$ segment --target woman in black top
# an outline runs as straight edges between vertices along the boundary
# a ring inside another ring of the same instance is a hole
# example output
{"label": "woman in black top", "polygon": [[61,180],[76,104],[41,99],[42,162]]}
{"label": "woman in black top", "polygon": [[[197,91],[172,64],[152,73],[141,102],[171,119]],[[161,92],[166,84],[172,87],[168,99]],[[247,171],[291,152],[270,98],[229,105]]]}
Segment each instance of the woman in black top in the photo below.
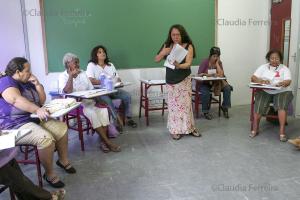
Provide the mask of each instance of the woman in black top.
{"label": "woman in black top", "polygon": [[187,55],[181,63],[174,62],[175,69],[166,68],[166,79],[168,95],[168,127],[171,134],[172,138],[176,140],[180,139],[183,135],[190,134],[197,137],[202,135],[196,130],[193,115],[192,107],[192,103],[191,96],[192,98],[191,76],[190,77],[191,71],[190,67],[195,54],[194,46],[191,40],[183,26],[177,24],[172,26],[169,30],[168,37],[156,56],[154,61],[159,62],[167,57],[170,53],[173,47],[178,44],[184,48],[188,51]]}

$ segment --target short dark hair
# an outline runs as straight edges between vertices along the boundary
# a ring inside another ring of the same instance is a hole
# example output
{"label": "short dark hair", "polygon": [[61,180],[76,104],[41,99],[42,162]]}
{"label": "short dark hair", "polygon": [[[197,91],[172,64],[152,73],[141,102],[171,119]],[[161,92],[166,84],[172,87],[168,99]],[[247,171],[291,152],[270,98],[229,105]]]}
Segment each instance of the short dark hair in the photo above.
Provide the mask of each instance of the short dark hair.
{"label": "short dark hair", "polygon": [[16,72],[18,70],[21,72],[24,68],[24,64],[29,62],[28,61],[28,60],[22,57],[16,57],[12,59],[11,59],[7,65],[5,70],[5,74],[8,76],[13,76]]}
{"label": "short dark hair", "polygon": [[105,64],[108,65],[109,65],[110,60],[107,53],[107,49],[102,45],[97,45],[99,46],[94,47],[91,52],[90,54],[90,58],[89,62],[93,62],[94,64],[98,64],[98,59],[97,55],[98,51],[100,48],[104,50],[102,51],[104,51],[106,55],[106,59],[104,61]]}
{"label": "short dark hair", "polygon": [[[197,57],[196,56],[196,51],[192,41],[190,37],[187,32],[183,26],[179,24],[175,24],[170,27],[166,41],[165,40],[164,44],[166,47],[170,47],[173,42],[171,37],[171,33],[173,29],[177,29],[180,32],[182,43],[187,43],[189,46],[189,44],[192,45],[193,49],[193,58]],[[160,52],[163,47],[163,45],[159,51]]]}
{"label": "short dark hair", "polygon": [[221,54],[220,48],[219,47],[215,47],[215,46],[211,48],[210,50],[209,59],[212,55],[216,55],[220,56]]}
{"label": "short dark hair", "polygon": [[271,55],[275,53],[276,54],[279,56],[281,64],[283,61],[283,56],[280,50],[276,49],[273,49],[271,50],[266,54],[265,58],[269,61],[270,61],[270,59]]}

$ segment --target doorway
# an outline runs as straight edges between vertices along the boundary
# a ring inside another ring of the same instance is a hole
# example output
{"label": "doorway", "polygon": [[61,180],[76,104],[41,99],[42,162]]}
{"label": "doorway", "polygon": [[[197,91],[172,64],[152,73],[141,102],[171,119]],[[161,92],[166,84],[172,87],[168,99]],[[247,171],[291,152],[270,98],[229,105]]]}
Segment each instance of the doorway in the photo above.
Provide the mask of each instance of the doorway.
{"label": "doorway", "polygon": [[284,59],[283,60],[283,64],[287,66],[288,66],[289,60],[290,39],[291,27],[291,12],[292,0],[272,0],[271,3],[271,20],[270,41],[270,49],[276,49],[281,50]]}

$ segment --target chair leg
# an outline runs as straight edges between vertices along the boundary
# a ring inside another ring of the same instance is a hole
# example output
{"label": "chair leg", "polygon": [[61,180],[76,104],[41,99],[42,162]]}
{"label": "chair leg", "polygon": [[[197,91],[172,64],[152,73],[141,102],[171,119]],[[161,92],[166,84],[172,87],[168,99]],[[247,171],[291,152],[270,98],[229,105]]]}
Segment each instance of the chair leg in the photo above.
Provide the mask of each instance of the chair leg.
{"label": "chair leg", "polygon": [[42,187],[43,187],[42,175],[41,170],[41,165],[40,161],[37,147],[34,147],[35,155],[36,163],[37,171],[39,186]]}
{"label": "chair leg", "polygon": [[221,93],[219,96],[219,103],[218,101],[219,107],[218,112],[219,118],[221,115],[221,99],[222,101],[221,97]]}
{"label": "chair leg", "polygon": [[165,99],[163,99],[162,108],[162,116],[164,116],[165,104]]}
{"label": "chair leg", "polygon": [[77,122],[78,128],[79,138],[81,145],[81,150],[84,151],[85,149],[84,144],[83,133],[82,122],[80,117],[79,108],[77,111]]}
{"label": "chair leg", "polygon": [[149,107],[148,99],[146,99],[145,102],[145,113],[146,121],[146,125],[149,126],[149,110],[147,109],[149,109],[148,105]]}
{"label": "chair leg", "polygon": [[142,89],[143,86],[141,82],[140,89],[140,101],[139,114],[139,118],[141,118],[141,111],[142,107],[143,95],[143,87]]}

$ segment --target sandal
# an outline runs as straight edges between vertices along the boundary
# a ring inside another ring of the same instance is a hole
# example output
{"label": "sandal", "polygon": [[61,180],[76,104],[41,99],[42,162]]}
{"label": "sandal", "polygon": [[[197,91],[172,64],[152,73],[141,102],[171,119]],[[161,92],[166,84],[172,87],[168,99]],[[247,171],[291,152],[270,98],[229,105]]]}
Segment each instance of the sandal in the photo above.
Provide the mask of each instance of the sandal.
{"label": "sandal", "polygon": [[101,150],[105,153],[111,152],[110,151],[110,150],[107,145],[103,142],[101,142],[100,147]]}
{"label": "sandal", "polygon": [[67,173],[71,174],[75,174],[76,173],[76,169],[72,166],[70,165],[72,164],[68,163],[65,165],[64,165],[61,163],[60,162],[58,159],[56,162],[56,165],[60,167],[66,171]]}
{"label": "sandal", "polygon": [[63,200],[65,196],[66,192],[64,189],[61,189],[52,193],[52,200]]}
{"label": "sandal", "polygon": [[133,128],[136,128],[137,127],[137,123],[131,119],[130,118],[127,122],[127,125]]}
{"label": "sandal", "polygon": [[110,145],[112,146],[108,146],[109,150],[113,152],[121,152],[121,146],[117,145]]}
{"label": "sandal", "polygon": [[212,120],[213,117],[212,116],[210,113],[204,113],[204,115],[205,119],[210,120]]}
{"label": "sandal", "polygon": [[123,126],[121,125],[117,125],[119,126],[116,126],[117,131],[121,134],[123,134]]}
{"label": "sandal", "polygon": [[50,179],[45,175],[47,174],[44,174],[43,177],[43,179],[53,187],[56,188],[61,188],[65,186],[65,185],[62,181],[61,182],[57,176],[55,176]]}
{"label": "sandal", "polygon": [[250,134],[249,135],[250,138],[252,138],[256,137],[259,133],[258,131],[256,132],[252,130]]}
{"label": "sandal", "polygon": [[177,140],[181,139],[182,135],[180,134],[171,134],[172,139]]}
{"label": "sandal", "polygon": [[201,137],[202,136],[201,133],[199,133],[196,129],[194,130],[190,133],[189,134],[195,137]]}
{"label": "sandal", "polygon": [[280,141],[283,142],[287,142],[288,140],[287,136],[283,134],[280,134]]}

